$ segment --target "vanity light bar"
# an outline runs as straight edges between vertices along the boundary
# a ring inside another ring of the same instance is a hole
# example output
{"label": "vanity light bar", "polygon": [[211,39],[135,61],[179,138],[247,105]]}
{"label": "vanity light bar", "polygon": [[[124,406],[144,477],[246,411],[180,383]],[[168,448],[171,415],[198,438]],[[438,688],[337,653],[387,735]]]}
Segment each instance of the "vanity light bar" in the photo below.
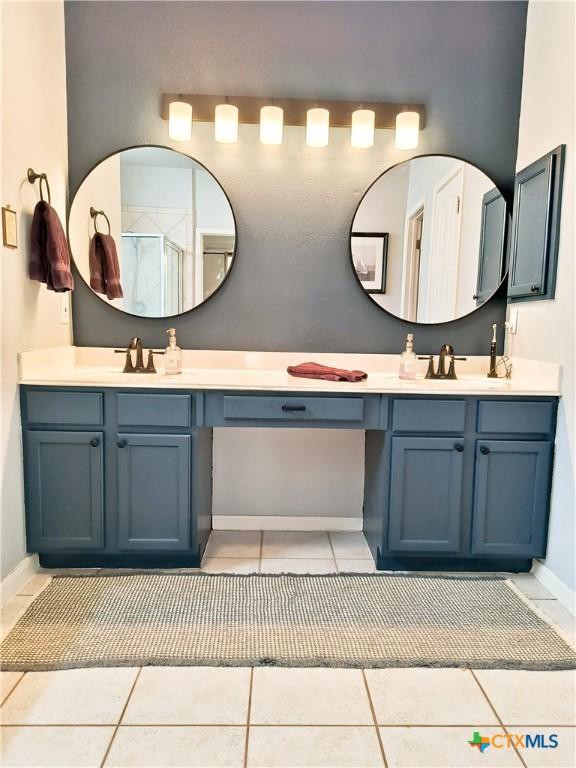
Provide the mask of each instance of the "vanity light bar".
{"label": "vanity light bar", "polygon": [[[418,115],[418,127],[416,135],[425,127],[425,107],[421,104],[332,100],[287,99],[254,97],[228,97],[216,95],[163,94],[161,113],[163,119],[168,120],[174,102],[193,107],[194,121],[220,124],[217,110],[222,111],[222,107],[237,107],[236,132],[238,123],[260,125],[261,142],[275,144],[282,143],[282,130],[284,125],[306,127],[309,133],[309,112],[313,114],[311,118],[314,129],[310,128],[310,138],[317,141],[321,131],[323,143],[311,146],[327,146],[326,132],[330,128],[352,128],[351,139],[352,146],[360,148],[372,146],[374,129],[395,129],[398,114],[408,112]],[[235,133],[230,128],[218,135],[231,137]],[[410,144],[414,144],[414,130],[413,126]],[[274,105],[275,115],[266,110]],[[192,112],[190,110],[189,125],[191,133]],[[216,137],[219,142],[232,140]],[[178,106],[178,111],[181,115],[184,107]],[[329,112],[327,128],[325,111]],[[269,127],[263,128],[264,122]]]}

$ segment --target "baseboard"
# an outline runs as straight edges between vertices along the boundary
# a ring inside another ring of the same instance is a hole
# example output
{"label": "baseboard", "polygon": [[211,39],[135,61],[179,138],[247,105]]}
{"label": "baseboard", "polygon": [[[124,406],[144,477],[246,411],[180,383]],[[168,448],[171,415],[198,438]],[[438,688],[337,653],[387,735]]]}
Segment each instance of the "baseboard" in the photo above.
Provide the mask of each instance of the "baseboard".
{"label": "baseboard", "polygon": [[8,574],[0,582],[0,605],[4,606],[20,591],[31,578],[39,572],[38,556],[35,554],[28,555]]}
{"label": "baseboard", "polygon": [[576,614],[576,593],[560,579],[543,563],[538,561],[534,561],[532,573],[539,582],[554,595],[555,598],[560,602],[574,615]]}
{"label": "baseboard", "polygon": [[212,520],[213,530],[255,530],[298,531],[362,531],[362,517],[322,517],[300,516],[266,515],[243,516],[239,515],[215,515]]}

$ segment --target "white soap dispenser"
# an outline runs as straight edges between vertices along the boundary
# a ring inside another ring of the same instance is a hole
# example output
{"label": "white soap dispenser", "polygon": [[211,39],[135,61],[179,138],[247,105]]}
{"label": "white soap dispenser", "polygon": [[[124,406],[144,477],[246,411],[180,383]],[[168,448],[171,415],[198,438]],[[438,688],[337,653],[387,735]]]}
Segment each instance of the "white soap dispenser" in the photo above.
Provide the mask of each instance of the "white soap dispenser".
{"label": "white soap dispenser", "polygon": [[173,327],[166,331],[169,335],[169,344],[165,351],[165,374],[168,375],[180,374],[182,371],[182,353],[181,348],[177,346],[176,331]]}
{"label": "white soap dispenser", "polygon": [[416,376],[417,361],[417,357],[413,350],[413,334],[407,334],[406,349],[401,355],[400,359],[399,378],[406,380],[415,380]]}

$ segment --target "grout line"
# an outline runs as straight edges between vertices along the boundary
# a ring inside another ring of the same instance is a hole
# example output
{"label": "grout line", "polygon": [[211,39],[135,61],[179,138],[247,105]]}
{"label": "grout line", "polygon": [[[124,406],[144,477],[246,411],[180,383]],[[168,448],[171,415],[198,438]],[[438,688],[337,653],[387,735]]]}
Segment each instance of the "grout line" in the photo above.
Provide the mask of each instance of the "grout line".
{"label": "grout line", "polygon": [[[509,732],[504,724],[504,723],[490,699],[487,693],[477,677],[473,669],[469,669],[469,671],[476,682],[482,693],[497,719],[500,725],[503,729],[506,734],[509,734]],[[526,764],[523,758],[515,744],[512,744],[514,750],[523,766],[527,768]]]}
{"label": "grout line", "polygon": [[259,550],[258,567],[258,573],[262,573],[262,563],[263,553],[264,535],[264,531],[260,531],[260,546]]}
{"label": "grout line", "polygon": [[26,673],[22,672],[20,676],[12,686],[6,695],[1,699],[0,706],[3,706],[7,701],[14,691],[18,686],[24,677]]}
{"label": "grout line", "polygon": [[338,563],[335,552],[330,532],[327,532],[328,539],[330,548],[332,553],[332,557],[336,573],[339,573],[339,568]]}
{"label": "grout line", "polygon": [[243,760],[243,764],[244,768],[247,768],[248,754],[249,740],[250,726],[251,712],[252,700],[253,686],[254,668],[252,667],[250,671],[250,678],[248,702],[246,722],[246,728],[244,750]]}
{"label": "grout line", "polygon": [[[205,723],[201,722],[181,723],[157,723],[143,722],[141,723],[122,723],[122,729],[138,728],[247,728],[246,723]],[[476,722],[468,724],[457,723],[453,724],[445,724],[407,723],[403,722],[379,725],[377,729],[405,729],[409,728],[430,729],[443,729],[498,728],[494,723],[480,723]],[[335,724],[314,722],[316,723],[251,723],[250,728],[349,728],[370,729],[374,728],[374,724],[358,723]],[[0,729],[18,728],[114,728],[117,723],[40,723],[0,723]],[[502,726],[506,728],[553,728],[558,730],[567,729],[573,730],[576,726],[564,724],[558,725],[537,723],[535,724],[521,724]]]}
{"label": "grout line", "polygon": [[381,734],[378,724],[375,710],[367,679],[364,668],[361,671],[367,695],[372,716],[381,753],[385,768],[388,768],[388,763],[387,761]]}
{"label": "grout line", "polygon": [[118,721],[116,724],[109,743],[105,753],[100,764],[100,768],[102,768],[105,764],[119,728],[139,678],[142,671],[142,667],[140,667],[136,675],[125,702]]}

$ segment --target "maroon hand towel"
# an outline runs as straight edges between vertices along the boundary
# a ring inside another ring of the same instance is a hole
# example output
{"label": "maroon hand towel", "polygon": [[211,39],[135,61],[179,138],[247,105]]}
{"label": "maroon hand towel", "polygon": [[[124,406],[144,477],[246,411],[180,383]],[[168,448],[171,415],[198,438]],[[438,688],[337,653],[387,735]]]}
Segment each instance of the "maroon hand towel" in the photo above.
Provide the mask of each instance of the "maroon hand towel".
{"label": "maroon hand towel", "polygon": [[90,287],[97,292],[106,295],[108,299],[123,298],[123,293],[120,281],[120,270],[115,241],[110,234],[95,233],[91,240],[89,253]]}
{"label": "maroon hand towel", "polygon": [[48,289],[57,292],[66,292],[74,289],[74,283],[70,268],[70,256],[67,242],[62,225],[56,211],[45,201],[39,201],[35,208],[31,228],[31,245],[28,269],[30,278],[45,283]]}
{"label": "maroon hand towel", "polygon": [[367,379],[368,374],[362,371],[356,370],[349,370],[326,366],[313,362],[308,362],[294,366],[290,366],[286,369],[290,375],[298,377],[317,379],[332,381],[340,381],[357,382]]}

